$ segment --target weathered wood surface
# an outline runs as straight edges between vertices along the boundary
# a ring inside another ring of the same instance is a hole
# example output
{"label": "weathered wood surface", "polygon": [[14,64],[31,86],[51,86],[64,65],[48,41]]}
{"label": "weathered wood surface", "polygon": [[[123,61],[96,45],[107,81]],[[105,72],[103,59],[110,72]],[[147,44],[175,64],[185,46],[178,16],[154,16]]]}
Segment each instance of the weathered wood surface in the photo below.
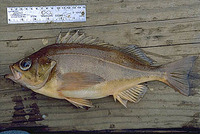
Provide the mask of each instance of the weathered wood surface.
{"label": "weathered wood surface", "polygon": [[[0,76],[9,73],[8,65],[38,50],[46,45],[54,43],[60,31],[65,32],[69,30],[79,30],[105,41],[118,46],[125,46],[129,44],[136,44],[145,50],[148,55],[160,63],[165,63],[176,60],[188,55],[199,55],[200,51],[200,20],[199,16],[200,12],[200,0],[184,0],[180,1],[168,0],[134,0],[130,1],[126,0],[104,0],[100,1],[96,0],[67,1],[63,0],[59,1],[53,0],[37,0],[33,1],[19,0],[0,0]],[[41,130],[52,131],[89,130],[112,130],[131,129],[158,128],[179,128],[179,130],[186,128],[200,128],[200,101],[199,88],[194,89],[195,93],[193,96],[187,97],[181,95],[165,85],[158,82],[151,82],[147,84],[150,89],[140,103],[136,104],[129,103],[127,109],[120,104],[114,102],[112,96],[92,101],[95,107],[87,110],[77,109],[66,101],[54,99],[37,94],[12,82],[1,77],[0,80],[0,129],[3,130],[15,127],[19,128],[34,127],[34,130],[43,131]],[[7,25],[6,6],[34,6],[57,5],[72,5],[75,4],[83,4],[87,5],[87,22],[81,23],[31,24]]]}

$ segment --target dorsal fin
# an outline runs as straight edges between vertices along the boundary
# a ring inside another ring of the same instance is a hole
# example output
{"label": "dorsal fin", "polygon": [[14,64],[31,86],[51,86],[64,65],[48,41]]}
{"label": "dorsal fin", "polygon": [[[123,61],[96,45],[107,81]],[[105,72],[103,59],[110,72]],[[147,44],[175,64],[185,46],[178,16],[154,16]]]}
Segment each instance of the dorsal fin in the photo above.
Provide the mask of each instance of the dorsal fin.
{"label": "dorsal fin", "polygon": [[96,45],[100,45],[104,47],[115,48],[115,49],[119,48],[115,46],[108,43],[105,43],[105,42],[91,36],[86,36],[85,33],[81,33],[77,30],[75,33],[70,31],[65,34],[65,36],[62,36],[61,33],[59,35],[56,41],[56,43],[65,43],[69,44],[72,43],[81,44]]}
{"label": "dorsal fin", "polygon": [[155,63],[155,61],[148,57],[146,55],[138,46],[134,45],[130,45],[121,50],[123,52],[128,54],[133,57],[139,59],[137,60],[141,61],[146,64],[151,65],[154,63]]}
{"label": "dorsal fin", "polygon": [[152,65],[154,62],[155,61],[151,59],[145,55],[145,54],[138,46],[134,45],[130,45],[124,48],[121,48],[99,40],[98,38],[94,38],[91,36],[86,36],[83,32],[82,34],[77,30],[75,33],[70,31],[64,36],[62,38],[61,34],[59,35],[57,40],[56,43],[66,43],[68,44],[73,43],[80,44],[95,45],[99,45],[103,47],[110,48],[120,51],[127,54],[136,59],[142,63],[148,65]]}
{"label": "dorsal fin", "polygon": [[[94,38],[91,36],[86,36],[84,33],[80,34],[78,30],[74,33],[69,31],[66,35],[62,37],[61,32],[59,35],[57,39],[56,43],[69,43],[67,44],[71,43],[84,44],[90,44],[92,45],[99,44],[103,43],[103,41],[99,41],[98,38]],[[108,44],[107,42],[106,44]]]}

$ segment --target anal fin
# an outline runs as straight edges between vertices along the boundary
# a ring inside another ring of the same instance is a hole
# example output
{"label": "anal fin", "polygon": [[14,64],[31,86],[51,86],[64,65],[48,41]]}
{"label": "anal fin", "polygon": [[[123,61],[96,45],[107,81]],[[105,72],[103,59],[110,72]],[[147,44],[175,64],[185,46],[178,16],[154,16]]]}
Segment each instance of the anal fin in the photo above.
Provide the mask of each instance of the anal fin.
{"label": "anal fin", "polygon": [[116,98],[123,106],[127,108],[127,104],[128,100],[123,99],[118,95]]}
{"label": "anal fin", "polygon": [[146,86],[142,85],[138,85],[136,86],[135,86],[126,90],[125,90],[113,95],[115,100],[117,99],[120,103],[126,107],[127,107],[127,101],[134,102],[134,103],[138,103],[144,95],[146,92],[148,88]]}
{"label": "anal fin", "polygon": [[79,108],[89,107],[93,107],[92,102],[88,100],[79,98],[77,98],[65,97],[65,99],[74,105]]}

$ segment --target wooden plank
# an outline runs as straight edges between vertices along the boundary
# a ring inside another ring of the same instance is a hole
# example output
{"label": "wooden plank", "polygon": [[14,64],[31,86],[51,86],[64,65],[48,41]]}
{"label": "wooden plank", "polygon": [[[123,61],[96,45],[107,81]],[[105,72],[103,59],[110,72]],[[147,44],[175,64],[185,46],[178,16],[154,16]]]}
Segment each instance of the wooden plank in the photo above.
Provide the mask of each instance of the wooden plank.
{"label": "wooden plank", "polygon": [[[144,48],[144,50],[148,51],[147,53],[151,57],[158,61],[158,63],[165,63],[170,61],[164,59],[169,59],[174,60],[180,58],[180,56],[192,55],[192,54],[196,55],[199,54],[199,44],[198,31],[200,28],[199,21],[191,21],[185,22],[176,23],[172,22],[165,23],[159,22],[161,23],[151,23],[153,22],[135,25],[131,24],[118,25],[95,27],[88,28],[84,28],[78,29],[82,32],[85,32],[86,34],[94,37],[98,37],[106,42],[119,46],[125,46],[129,44],[136,44],[140,47]],[[44,33],[39,30],[31,30],[33,31],[9,32],[4,34],[0,33],[3,39],[0,43],[1,48],[0,55],[0,66],[5,69],[5,65],[16,62],[18,60],[38,50],[44,46],[42,40],[46,40],[48,41],[47,45],[54,43],[59,32],[58,30],[44,30]],[[9,70],[2,69],[1,72],[6,72]],[[66,32],[70,29],[63,29],[63,32]],[[165,51],[164,47],[166,47],[168,51]],[[175,59],[172,58],[176,55]],[[6,36],[10,34],[12,36]],[[20,36],[21,38],[17,40]]]}
{"label": "wooden plank", "polygon": [[[198,36],[194,34],[196,33],[200,30],[200,26],[199,22],[200,20],[196,20],[184,19],[186,20],[179,21],[153,22],[148,22],[136,24],[129,24],[113,25],[109,25],[93,27],[87,27],[71,28],[73,29],[67,28],[63,28],[61,32],[65,32],[69,30],[82,30],[88,34],[89,34],[95,37],[99,37],[99,38],[108,42],[111,42],[112,44],[137,43],[138,45],[142,45],[151,46],[155,44],[156,45],[163,45],[168,44],[179,43],[181,42],[186,43],[188,42],[192,39],[198,41]],[[11,41],[31,40],[42,39],[55,38],[61,30],[48,29],[44,30],[42,29],[38,30],[39,29],[35,30],[25,31],[0,32],[1,37],[0,42]],[[122,41],[121,39],[119,43],[115,42],[112,42],[118,39],[119,41],[119,37],[124,39],[124,43],[122,42],[123,40]],[[139,42],[140,40],[143,41],[147,41],[145,40],[152,41],[148,44],[145,42]],[[167,41],[169,42],[164,43],[162,42]],[[100,33],[100,35],[97,34]],[[187,32],[187,37],[186,35]],[[169,41],[172,40],[171,42]]]}
{"label": "wooden plank", "polygon": [[[176,60],[188,55],[199,55],[200,51],[200,19],[199,17],[200,11],[199,7],[200,1],[196,0],[184,0],[180,1],[168,0],[163,1],[159,0],[101,0],[103,1],[93,0],[88,1],[84,0],[80,1],[67,0],[69,1],[41,0],[29,1],[23,0],[13,1],[1,0],[0,11],[0,75],[4,75],[10,72],[8,66],[22,58],[38,50],[46,45],[53,44],[60,32],[66,33],[69,30],[78,30],[92,36],[97,37],[102,40],[111,44],[122,47],[132,44],[136,44],[146,51],[147,55],[153,58],[160,64],[162,64]],[[200,129],[200,104],[199,102],[200,92],[199,88],[193,89],[193,95],[189,97],[183,96],[164,84],[157,82],[148,82],[147,84],[150,89],[139,104],[128,103],[128,108],[124,108],[120,103],[114,102],[112,97],[108,97],[92,101],[95,107],[87,110],[76,108],[66,101],[50,98],[33,92],[0,76],[0,111],[0,130],[15,128],[41,132],[44,131],[50,132],[61,131],[86,131],[93,130],[106,131],[123,131],[130,129],[133,131],[146,131],[146,129],[155,129],[155,131],[161,131],[157,128],[183,132],[188,130],[197,131]],[[29,24],[7,25],[6,7],[17,6],[39,6],[62,5],[73,5],[84,4],[87,6],[87,21],[83,23],[61,23],[39,24]],[[200,59],[197,64],[197,68],[200,64]]]}
{"label": "wooden plank", "polygon": [[[29,112],[35,110],[35,114],[39,115],[43,118],[39,121],[36,122],[43,126],[47,126],[52,131],[61,130],[65,131],[68,130],[88,130],[119,129],[128,129],[151,128],[167,128],[192,127],[199,127],[200,123],[199,109],[200,105],[199,100],[199,94],[189,97],[183,96],[173,90],[167,86],[158,82],[154,82],[148,83],[150,89],[141,102],[137,104],[129,103],[128,108],[124,108],[121,104],[114,102],[112,97],[107,97],[102,99],[92,100],[95,107],[88,110],[78,109],[73,106],[64,100],[60,100],[54,99],[37,94],[36,94],[29,90],[25,89],[22,90],[20,86],[9,81],[1,78],[1,85],[3,86],[0,91],[1,93],[1,101],[5,104],[3,108],[0,109],[7,109],[6,112],[0,113],[5,115],[1,117],[1,123],[13,124],[13,120],[20,121],[20,119],[16,120],[16,117],[23,117],[27,120],[21,122],[23,125],[30,121],[31,116]],[[5,95],[5,90],[14,92],[14,93]],[[19,110],[24,111],[24,113],[20,115]],[[33,108],[33,105],[37,105],[37,108]],[[13,99],[18,97],[17,101]],[[4,91],[4,95],[2,95],[2,91]],[[34,118],[35,121],[39,118]],[[158,85],[155,87],[154,85]]]}
{"label": "wooden plank", "polygon": [[[0,16],[4,16],[0,18],[1,27],[0,28],[1,31],[18,31],[23,30],[40,29],[59,28],[87,26],[101,25],[126,23],[135,22],[137,23],[149,21],[160,21],[173,20],[185,18],[191,19],[192,18],[198,18],[199,12],[199,1],[197,0],[179,1],[175,2],[172,0],[162,1],[158,0],[140,1],[123,1],[119,0],[115,1],[116,0],[109,1],[103,0],[105,1],[98,1],[94,0],[89,2],[85,1],[77,2],[72,0],[68,1],[59,1],[61,2],[48,1],[46,4],[46,0],[41,1],[37,0],[35,2],[31,2],[24,0],[16,2],[8,1],[4,0],[1,4],[2,8],[0,10]],[[87,23],[61,23],[60,25],[54,24],[22,24],[17,26],[13,25],[7,25],[6,10],[6,6],[39,6],[50,5],[48,6],[55,5],[69,5],[78,4],[87,4]]]}
{"label": "wooden plank", "polygon": [[[190,55],[199,55],[200,49],[199,44],[190,44],[186,45],[180,45],[161,47],[155,47],[145,48],[144,50],[146,51],[147,55],[153,58],[159,64],[163,64],[176,60],[180,59],[183,57]],[[8,64],[14,63],[25,56],[26,54],[26,56],[34,52],[29,50],[25,55],[23,53],[17,52],[12,53],[12,56],[10,56],[6,59],[4,58],[6,54],[7,55],[9,54],[1,53],[0,54],[0,66],[1,68],[0,73],[1,75],[5,75],[5,74],[10,72],[8,66],[10,65]],[[35,50],[37,50],[42,47],[40,46]],[[166,50],[167,48],[167,52]]]}

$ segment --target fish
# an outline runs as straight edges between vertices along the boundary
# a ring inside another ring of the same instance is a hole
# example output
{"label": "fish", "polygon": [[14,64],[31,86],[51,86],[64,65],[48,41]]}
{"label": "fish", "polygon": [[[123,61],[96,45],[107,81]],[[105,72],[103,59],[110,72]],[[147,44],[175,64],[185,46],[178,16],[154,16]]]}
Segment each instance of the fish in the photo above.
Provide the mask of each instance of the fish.
{"label": "fish", "polygon": [[119,101],[123,106],[127,107],[127,102],[138,103],[143,98],[148,89],[148,87],[143,83],[150,81],[159,81],[164,83],[185,96],[189,96],[191,87],[189,76],[192,70],[198,56],[191,56],[185,57],[177,61],[162,65],[155,64],[155,61],[147,56],[143,50],[136,45],[129,45],[125,47],[118,47],[101,41],[97,38],[92,37],[78,31],[74,32],[68,31],[65,36],[59,35],[55,44],[49,45],[42,48],[38,51],[28,56],[9,66],[12,73],[5,75],[5,77],[30,89],[37,93],[50,97],[58,99],[63,99],[68,101],[79,108],[91,107],[95,106],[91,103],[91,99],[97,99],[113,95],[114,101]]}

